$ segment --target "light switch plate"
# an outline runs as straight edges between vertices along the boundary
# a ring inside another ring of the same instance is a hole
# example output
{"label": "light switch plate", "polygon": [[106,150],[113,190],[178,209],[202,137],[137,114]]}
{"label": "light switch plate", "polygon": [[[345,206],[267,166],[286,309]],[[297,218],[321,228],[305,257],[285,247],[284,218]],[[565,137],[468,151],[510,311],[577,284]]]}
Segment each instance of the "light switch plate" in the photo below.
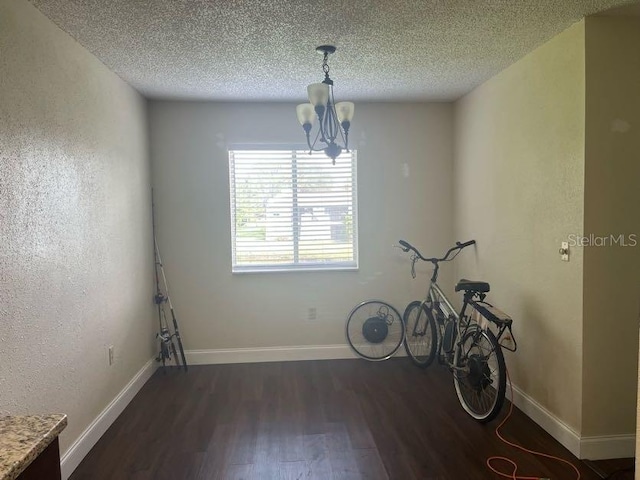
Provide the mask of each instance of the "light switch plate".
{"label": "light switch plate", "polygon": [[568,262],[569,260],[569,246],[568,242],[561,242],[561,246],[560,250],[561,260],[564,261]]}

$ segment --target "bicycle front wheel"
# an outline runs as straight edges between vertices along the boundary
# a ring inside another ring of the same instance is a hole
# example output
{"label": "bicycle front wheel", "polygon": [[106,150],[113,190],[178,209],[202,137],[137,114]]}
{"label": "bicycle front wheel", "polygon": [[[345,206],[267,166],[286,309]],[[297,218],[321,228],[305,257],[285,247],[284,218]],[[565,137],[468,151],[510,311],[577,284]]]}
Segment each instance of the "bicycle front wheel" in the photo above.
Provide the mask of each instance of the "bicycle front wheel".
{"label": "bicycle front wheel", "polygon": [[376,300],[369,300],[358,305],[351,311],[346,324],[346,336],[349,344],[356,354],[365,359],[375,361],[388,359],[398,350],[403,341],[405,332],[403,320],[398,311],[388,303]]}
{"label": "bicycle front wheel", "polygon": [[494,334],[489,330],[482,330],[478,328],[467,332],[456,346],[454,357],[454,386],[460,402],[466,412],[472,417],[482,423],[492,420],[500,411],[504,403],[506,386],[506,368],[503,353]]}
{"label": "bicycle front wheel", "polygon": [[404,343],[406,351],[414,364],[424,369],[431,364],[435,357],[437,348],[437,331],[436,324],[431,311],[425,304],[419,301],[414,301],[409,304],[405,310],[403,318],[405,325],[405,338]]}

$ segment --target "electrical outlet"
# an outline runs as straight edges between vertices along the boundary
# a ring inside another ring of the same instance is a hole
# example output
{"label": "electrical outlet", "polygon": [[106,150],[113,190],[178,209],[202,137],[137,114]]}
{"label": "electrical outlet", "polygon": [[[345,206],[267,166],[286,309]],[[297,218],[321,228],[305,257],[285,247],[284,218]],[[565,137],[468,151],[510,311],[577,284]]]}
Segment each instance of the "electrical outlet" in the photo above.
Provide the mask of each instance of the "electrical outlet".
{"label": "electrical outlet", "polygon": [[114,347],[113,345],[109,345],[108,348],[108,361],[110,366],[113,365],[114,361]]}
{"label": "electrical outlet", "polygon": [[308,310],[308,317],[307,315],[308,320],[316,320],[317,318],[317,311],[315,307],[310,307]]}

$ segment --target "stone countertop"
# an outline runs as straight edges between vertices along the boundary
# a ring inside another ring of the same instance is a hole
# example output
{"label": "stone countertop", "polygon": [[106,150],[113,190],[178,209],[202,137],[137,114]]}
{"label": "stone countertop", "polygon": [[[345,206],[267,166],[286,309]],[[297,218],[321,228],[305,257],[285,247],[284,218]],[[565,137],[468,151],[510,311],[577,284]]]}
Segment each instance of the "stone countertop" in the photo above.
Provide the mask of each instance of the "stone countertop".
{"label": "stone countertop", "polygon": [[45,415],[0,416],[0,480],[14,480],[30,465],[33,460],[49,446],[67,425],[67,417],[63,414]]}

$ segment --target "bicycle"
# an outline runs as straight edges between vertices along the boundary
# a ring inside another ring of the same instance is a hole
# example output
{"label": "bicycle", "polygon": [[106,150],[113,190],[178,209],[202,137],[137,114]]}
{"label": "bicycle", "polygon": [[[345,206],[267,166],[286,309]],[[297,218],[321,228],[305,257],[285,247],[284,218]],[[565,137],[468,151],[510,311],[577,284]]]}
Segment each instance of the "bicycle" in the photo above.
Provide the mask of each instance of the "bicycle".
{"label": "bicycle", "polygon": [[[463,304],[458,314],[437,283],[440,263],[453,260],[464,248],[476,244],[475,239],[464,243],[458,242],[441,258],[425,258],[415,247],[403,240],[399,240],[400,248],[405,252],[412,251],[412,278],[416,276],[415,265],[418,260],[432,263],[434,268],[425,300],[410,302],[404,313],[405,333],[404,344],[408,355],[416,366],[424,368],[430,365],[437,355],[440,363],[448,366],[452,372],[457,396],[464,410],[472,417],[482,423],[492,420],[500,411],[504,403],[506,387],[506,368],[502,347],[513,352],[518,348],[512,333],[512,319],[484,300],[491,286],[485,282],[462,279],[455,285],[455,292],[463,291]],[[495,327],[497,334],[491,330],[491,326]]]}

